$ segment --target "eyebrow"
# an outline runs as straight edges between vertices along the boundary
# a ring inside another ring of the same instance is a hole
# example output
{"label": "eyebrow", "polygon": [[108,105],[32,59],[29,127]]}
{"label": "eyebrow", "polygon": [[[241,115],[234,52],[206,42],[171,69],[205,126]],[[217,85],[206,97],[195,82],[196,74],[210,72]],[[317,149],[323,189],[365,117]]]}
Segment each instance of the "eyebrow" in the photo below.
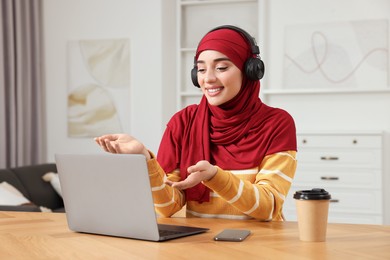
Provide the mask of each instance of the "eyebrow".
{"label": "eyebrow", "polygon": [[[221,57],[223,58],[218,58],[213,60],[214,62],[225,61],[232,61],[230,59],[226,57]],[[197,62],[196,60],[196,64],[203,63],[204,63],[206,62],[202,60],[198,60]]]}

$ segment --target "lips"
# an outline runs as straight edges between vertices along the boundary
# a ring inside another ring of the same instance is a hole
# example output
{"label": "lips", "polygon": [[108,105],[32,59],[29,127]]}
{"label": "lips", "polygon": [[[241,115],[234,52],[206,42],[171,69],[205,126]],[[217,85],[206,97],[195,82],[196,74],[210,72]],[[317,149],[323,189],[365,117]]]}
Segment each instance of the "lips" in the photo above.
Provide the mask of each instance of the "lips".
{"label": "lips", "polygon": [[211,88],[206,88],[207,93],[211,96],[214,96],[221,92],[223,89],[223,87],[215,87]]}

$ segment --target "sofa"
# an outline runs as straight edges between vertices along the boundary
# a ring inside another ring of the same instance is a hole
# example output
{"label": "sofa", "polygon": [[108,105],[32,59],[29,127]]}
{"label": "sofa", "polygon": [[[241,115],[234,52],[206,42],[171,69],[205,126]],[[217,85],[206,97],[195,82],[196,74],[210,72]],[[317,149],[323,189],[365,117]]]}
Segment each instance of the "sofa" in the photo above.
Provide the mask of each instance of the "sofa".
{"label": "sofa", "polygon": [[0,183],[10,184],[20,192],[29,202],[18,205],[0,205],[0,211],[24,211],[37,212],[41,211],[64,212],[64,205],[61,197],[52,186],[50,182],[43,180],[42,176],[49,172],[58,172],[55,163],[47,163],[45,164],[39,164],[35,165],[11,168],[4,169],[0,169]]}

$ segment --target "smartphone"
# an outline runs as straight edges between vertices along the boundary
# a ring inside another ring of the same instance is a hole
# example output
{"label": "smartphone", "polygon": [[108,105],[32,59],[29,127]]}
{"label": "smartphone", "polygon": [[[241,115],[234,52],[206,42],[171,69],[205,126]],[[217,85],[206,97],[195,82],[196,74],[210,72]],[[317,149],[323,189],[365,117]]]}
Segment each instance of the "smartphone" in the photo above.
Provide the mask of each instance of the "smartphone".
{"label": "smartphone", "polygon": [[251,230],[233,229],[225,229],[214,237],[214,240],[219,241],[230,241],[239,242],[243,241],[246,237],[248,237],[251,232],[249,231]]}

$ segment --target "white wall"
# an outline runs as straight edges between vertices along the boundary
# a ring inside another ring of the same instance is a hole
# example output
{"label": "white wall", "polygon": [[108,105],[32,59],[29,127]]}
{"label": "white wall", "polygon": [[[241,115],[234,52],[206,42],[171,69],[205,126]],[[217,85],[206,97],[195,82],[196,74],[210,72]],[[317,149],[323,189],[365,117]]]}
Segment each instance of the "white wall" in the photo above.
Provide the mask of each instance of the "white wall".
{"label": "white wall", "polygon": [[[174,107],[175,98],[174,81],[170,85],[166,82],[164,91],[171,92],[172,96],[166,95],[162,101],[163,83],[163,70],[166,81],[170,80],[169,73],[174,73],[175,64],[171,65],[171,61],[163,60],[163,39],[162,34],[163,28],[170,28],[166,23],[162,23],[163,15],[170,15],[162,13],[161,0],[150,0],[144,1],[126,0],[44,0],[45,64],[46,78],[47,144],[47,161],[54,161],[54,153],[81,152],[96,152],[100,150],[91,138],[68,138],[67,133],[67,42],[84,39],[97,39],[128,38],[130,42],[130,81],[131,97],[128,101],[131,105],[129,117],[130,121],[131,134],[143,142],[151,150],[156,153],[165,124],[162,113],[171,114]],[[164,48],[169,54],[170,48],[174,49],[174,44],[169,45],[166,41],[175,42],[174,38],[175,32],[168,31],[164,36]],[[174,10],[174,0],[164,1],[164,4]],[[174,20],[170,27],[175,25]],[[168,17],[167,21],[173,19]],[[168,103],[168,107],[163,105]]]}
{"label": "white wall", "polygon": [[[384,147],[385,145],[384,165],[385,169],[383,186],[385,191],[386,223],[390,223],[390,170],[390,121],[390,84],[385,92],[343,93],[275,94],[262,96],[263,100],[270,105],[283,108],[290,112],[295,119],[298,132],[323,131],[341,132],[356,131],[383,131],[385,135]],[[284,29],[287,24],[321,23],[335,21],[363,20],[368,19],[387,19],[390,27],[390,0],[319,0],[315,1],[307,0],[269,0],[264,2],[267,9],[264,13],[268,16],[265,18],[267,31],[263,33],[264,57],[267,69],[264,83],[268,89],[280,89],[283,83],[282,76],[283,71]],[[376,79],[372,77],[372,83],[367,88],[376,88]]]}

